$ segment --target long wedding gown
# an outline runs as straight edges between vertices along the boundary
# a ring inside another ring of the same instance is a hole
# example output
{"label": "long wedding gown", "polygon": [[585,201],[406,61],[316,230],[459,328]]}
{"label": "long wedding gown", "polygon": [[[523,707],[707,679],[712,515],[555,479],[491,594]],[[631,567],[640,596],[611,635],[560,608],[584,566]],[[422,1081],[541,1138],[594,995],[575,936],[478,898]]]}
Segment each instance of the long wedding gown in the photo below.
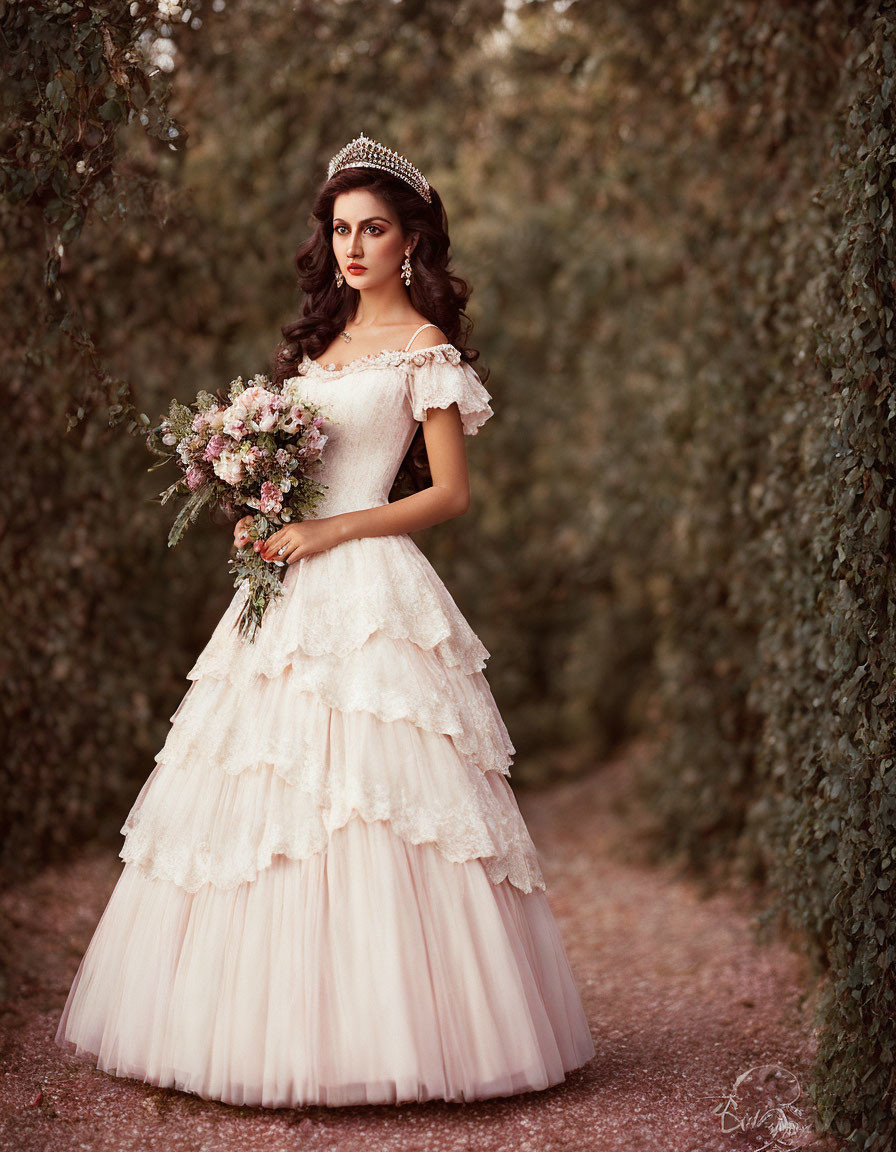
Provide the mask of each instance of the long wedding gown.
{"label": "long wedding gown", "polygon": [[[108,1072],[230,1103],[271,1107],[473,1100],[548,1088],[596,1053],[581,1001],[548,900],[535,849],[507,779],[514,749],[482,670],[489,655],[427,560],[407,534],[353,539],[288,565],[283,586],[252,645],[234,629],[246,592],[239,588],[187,677],[192,682],[176,711],[165,743],[122,828],[124,866],[75,976],[54,1039]],[[486,389],[452,344],[418,350],[389,350],[333,368],[305,358],[289,388],[327,413],[325,467],[318,477],[329,487],[316,516],[383,505],[425,409],[458,403],[465,434],[472,435],[493,414]]]}

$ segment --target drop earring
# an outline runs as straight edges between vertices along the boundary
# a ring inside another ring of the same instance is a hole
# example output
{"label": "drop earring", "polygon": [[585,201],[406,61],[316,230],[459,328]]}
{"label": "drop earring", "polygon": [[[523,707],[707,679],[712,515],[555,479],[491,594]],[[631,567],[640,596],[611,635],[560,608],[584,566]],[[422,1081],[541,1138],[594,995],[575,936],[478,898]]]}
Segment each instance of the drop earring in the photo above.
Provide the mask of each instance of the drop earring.
{"label": "drop earring", "polygon": [[335,278],[337,286],[341,288],[344,282],[344,277],[340,269],[337,267],[335,274]]}
{"label": "drop earring", "polygon": [[405,285],[406,286],[410,286],[412,275],[412,268],[410,260],[410,249],[407,248],[404,261],[401,267],[401,277]]}

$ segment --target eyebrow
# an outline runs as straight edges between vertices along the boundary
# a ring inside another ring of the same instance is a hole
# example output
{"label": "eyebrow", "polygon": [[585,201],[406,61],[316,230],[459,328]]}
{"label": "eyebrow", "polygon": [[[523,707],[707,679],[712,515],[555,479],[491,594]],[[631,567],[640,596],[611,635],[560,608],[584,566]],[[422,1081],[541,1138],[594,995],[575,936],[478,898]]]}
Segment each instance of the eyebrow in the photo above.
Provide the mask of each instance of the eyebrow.
{"label": "eyebrow", "polygon": [[[365,224],[377,221],[381,221],[388,224],[392,222],[383,217],[371,217],[360,221],[361,224]],[[341,218],[334,218],[333,223],[347,223]]]}

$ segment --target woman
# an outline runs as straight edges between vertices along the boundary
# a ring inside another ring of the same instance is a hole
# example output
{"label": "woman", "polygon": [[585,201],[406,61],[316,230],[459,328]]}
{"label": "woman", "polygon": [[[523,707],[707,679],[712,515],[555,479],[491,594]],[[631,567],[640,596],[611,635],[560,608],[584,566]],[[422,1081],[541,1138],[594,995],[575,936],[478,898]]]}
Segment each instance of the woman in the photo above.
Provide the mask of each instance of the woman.
{"label": "woman", "polygon": [[[464,341],[466,284],[449,273],[446,221],[439,197],[410,162],[362,135],[335,156],[315,207],[316,231],[296,259],[306,297],[303,317],[284,331],[277,378],[326,414],[325,496],[312,519],[285,526],[257,546],[267,560],[285,562],[284,594],[271,604],[254,644],[234,628],[246,593],[238,590],[188,676],[192,683],[174,714],[165,744],[124,825],[123,870],[75,977],[56,1036],[105,1071],[231,1103],[273,1107],[477,1099],[547,1088],[595,1055],[593,1041],[547,898],[537,856],[508,782],[513,747],[482,670],[489,655],[408,533],[464,513],[470,501],[464,443],[493,413]],[[389,502],[399,470],[410,477],[413,493]],[[423,437],[429,474],[413,453],[415,437]],[[233,529],[237,545],[248,543],[246,517]]]}

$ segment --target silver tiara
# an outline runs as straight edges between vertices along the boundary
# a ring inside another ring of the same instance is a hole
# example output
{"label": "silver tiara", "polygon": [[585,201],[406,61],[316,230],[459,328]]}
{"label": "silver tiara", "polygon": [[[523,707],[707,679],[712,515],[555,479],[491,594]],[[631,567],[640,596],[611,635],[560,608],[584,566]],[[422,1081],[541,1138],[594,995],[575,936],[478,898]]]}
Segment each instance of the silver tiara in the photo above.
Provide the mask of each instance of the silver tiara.
{"label": "silver tiara", "polygon": [[411,186],[427,203],[431,203],[430,186],[419,170],[404,157],[362,134],[346,145],[330,160],[328,168],[328,179],[332,178],[341,169],[353,167],[369,167],[381,169],[403,180]]}

